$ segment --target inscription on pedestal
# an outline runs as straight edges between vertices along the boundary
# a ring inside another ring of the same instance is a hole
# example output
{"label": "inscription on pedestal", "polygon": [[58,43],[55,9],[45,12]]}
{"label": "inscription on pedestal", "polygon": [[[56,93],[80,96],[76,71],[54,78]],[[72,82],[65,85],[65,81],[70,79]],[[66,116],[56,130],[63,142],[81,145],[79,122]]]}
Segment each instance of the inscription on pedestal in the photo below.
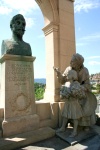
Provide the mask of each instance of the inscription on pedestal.
{"label": "inscription on pedestal", "polygon": [[31,66],[30,65],[22,64],[17,63],[19,64],[11,64],[9,67],[7,74],[7,78],[8,82],[12,82],[10,81],[14,82],[15,85],[25,85],[26,84],[26,80],[27,82],[30,78],[30,75],[32,71]]}
{"label": "inscription on pedestal", "polygon": [[13,61],[15,62],[11,61],[13,62],[9,62],[9,64],[7,64],[7,84],[8,86],[6,87],[10,94],[8,99],[11,109],[12,110],[14,115],[16,116],[17,114],[17,116],[27,113],[25,114],[30,114],[31,112],[32,95],[31,90],[34,87],[31,85],[35,84],[31,81],[33,80],[32,76],[33,70],[32,66],[30,62],[16,61],[17,62]]}

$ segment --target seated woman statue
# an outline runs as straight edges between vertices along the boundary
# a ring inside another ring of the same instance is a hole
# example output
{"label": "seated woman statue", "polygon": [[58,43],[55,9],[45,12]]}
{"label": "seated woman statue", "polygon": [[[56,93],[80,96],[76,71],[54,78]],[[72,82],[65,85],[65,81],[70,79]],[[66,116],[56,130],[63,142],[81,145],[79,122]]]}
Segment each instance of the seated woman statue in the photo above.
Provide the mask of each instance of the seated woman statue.
{"label": "seated woman statue", "polygon": [[[55,72],[56,70],[58,80],[61,84],[66,86],[67,84],[68,78],[67,80],[67,75],[69,71],[70,70],[72,69],[76,71],[78,76],[78,81],[82,87],[84,91],[86,96],[83,101],[81,107],[82,107],[83,115],[78,121],[78,125],[82,126],[86,132],[87,131],[88,131],[90,126],[95,124],[96,123],[95,110],[97,106],[97,100],[95,96],[91,91],[91,88],[89,80],[89,73],[87,68],[83,66],[84,58],[79,54],[77,53],[73,55],[70,62],[70,66],[66,68],[63,74],[62,75],[60,71],[58,70],[60,69],[54,68]],[[62,124],[62,126],[60,130],[59,130],[60,132],[63,131],[66,126],[67,121],[65,120],[67,119],[65,119]]]}
{"label": "seated woman statue", "polygon": [[10,23],[10,27],[12,32],[12,38],[8,40],[3,40],[2,42],[1,51],[1,55],[6,54],[19,55],[26,56],[30,56],[32,55],[31,48],[29,44],[23,41],[23,37],[25,30],[26,23],[24,17],[20,14],[16,14],[18,15],[15,15],[12,19]]}

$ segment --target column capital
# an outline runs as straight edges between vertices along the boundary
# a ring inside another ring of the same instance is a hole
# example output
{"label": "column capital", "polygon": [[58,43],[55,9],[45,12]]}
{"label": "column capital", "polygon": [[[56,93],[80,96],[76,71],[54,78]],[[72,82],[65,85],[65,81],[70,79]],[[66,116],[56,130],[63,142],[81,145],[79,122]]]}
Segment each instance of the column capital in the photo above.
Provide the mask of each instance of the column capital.
{"label": "column capital", "polygon": [[44,32],[45,36],[53,32],[57,32],[59,27],[58,23],[52,22],[46,26],[42,29]]}

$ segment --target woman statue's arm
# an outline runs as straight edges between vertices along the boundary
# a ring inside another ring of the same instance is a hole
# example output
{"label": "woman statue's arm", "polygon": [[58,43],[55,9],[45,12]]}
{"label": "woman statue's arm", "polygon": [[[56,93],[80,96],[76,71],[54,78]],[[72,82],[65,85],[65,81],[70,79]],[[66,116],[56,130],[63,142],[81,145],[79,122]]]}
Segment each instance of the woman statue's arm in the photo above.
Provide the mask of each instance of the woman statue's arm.
{"label": "woman statue's arm", "polygon": [[59,83],[64,84],[66,81],[65,82],[66,76],[63,76],[61,72],[60,73],[59,68],[53,67],[54,71],[56,72]]}

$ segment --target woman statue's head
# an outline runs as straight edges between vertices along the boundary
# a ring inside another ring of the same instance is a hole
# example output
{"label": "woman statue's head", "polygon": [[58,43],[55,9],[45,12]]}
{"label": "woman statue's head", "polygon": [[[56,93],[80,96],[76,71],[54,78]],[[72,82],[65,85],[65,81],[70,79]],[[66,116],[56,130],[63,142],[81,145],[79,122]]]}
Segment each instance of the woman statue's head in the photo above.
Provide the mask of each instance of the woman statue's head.
{"label": "woman statue's head", "polygon": [[74,53],[71,59],[70,64],[70,65],[73,69],[78,70],[83,66],[84,58],[82,57],[83,56],[77,53],[75,55]]}

